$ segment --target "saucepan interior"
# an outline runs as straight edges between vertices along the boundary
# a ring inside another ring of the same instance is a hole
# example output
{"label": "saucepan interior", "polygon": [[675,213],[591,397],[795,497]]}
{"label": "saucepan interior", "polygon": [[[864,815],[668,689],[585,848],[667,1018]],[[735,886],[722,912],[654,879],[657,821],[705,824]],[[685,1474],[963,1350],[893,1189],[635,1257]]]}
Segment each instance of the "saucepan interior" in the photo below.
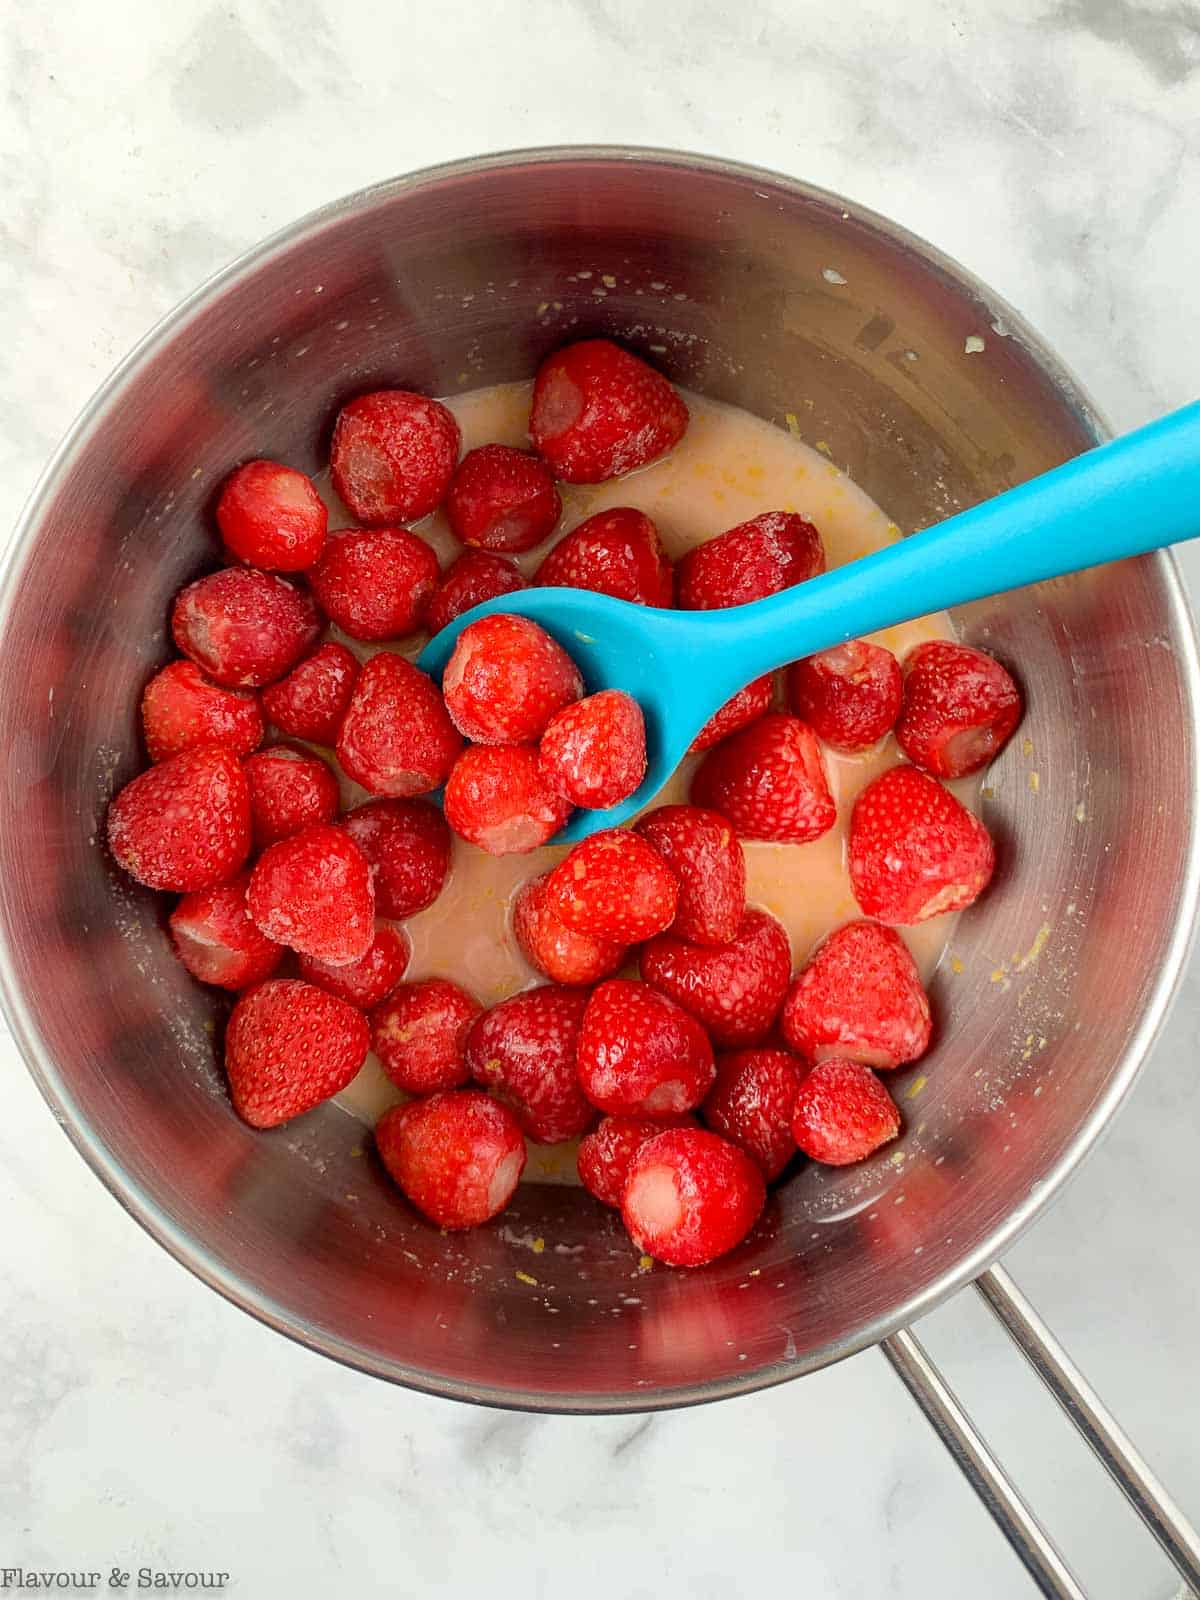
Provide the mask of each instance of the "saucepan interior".
{"label": "saucepan interior", "polygon": [[860,1170],[804,1170],[779,1192],[748,1246],[701,1272],[641,1271],[617,1222],[571,1188],[528,1186],[489,1228],[450,1238],[419,1221],[382,1177],[361,1128],[333,1106],[265,1136],[242,1126],[227,1103],[218,1062],[220,1007],[176,966],[161,935],[161,905],[114,874],[97,844],[107,799],[138,768],[138,691],[169,650],[164,624],[171,593],[217,561],[206,518],[214,486],[233,463],[259,453],[317,469],[335,406],[352,392],[394,383],[443,394],[529,374],[544,351],[572,338],[605,333],[647,353],[675,379],[817,440],[908,531],[1091,447],[1103,431],[1082,393],[1013,313],[924,243],[832,196],[762,172],[697,158],[616,149],[512,155],[442,168],[356,195],[296,225],[205,286],[138,349],[92,403],[49,469],[20,530],[4,601],[0,711],[7,807],[0,843],[6,1001],[16,1033],[56,1116],[113,1193],[192,1271],[279,1330],[374,1373],[451,1395],[547,1409],[643,1408],[734,1393],[814,1368],[877,1338],[977,1271],[1026,1222],[1091,1145],[1142,1061],[1182,960],[1195,896],[1195,645],[1169,561],[1129,562],[972,607],[958,618],[963,634],[1014,664],[1028,689],[1027,723],[989,778],[984,812],[1000,848],[996,886],[964,919],[934,987],[939,1038],[931,1055],[894,1085],[909,1127],[901,1145]]}

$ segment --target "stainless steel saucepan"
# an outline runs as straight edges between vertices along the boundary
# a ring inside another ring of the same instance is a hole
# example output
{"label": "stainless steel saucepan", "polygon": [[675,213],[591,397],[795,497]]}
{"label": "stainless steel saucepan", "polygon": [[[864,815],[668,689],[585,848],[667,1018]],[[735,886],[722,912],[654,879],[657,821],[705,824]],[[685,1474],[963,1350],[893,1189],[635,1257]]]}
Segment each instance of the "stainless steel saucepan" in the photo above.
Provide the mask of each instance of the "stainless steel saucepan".
{"label": "stainless steel saucepan", "polygon": [[218,1008],[168,953],[158,903],[113,872],[97,842],[108,797],[139,767],[136,709],[142,683],[166,655],[169,596],[216,560],[207,514],[214,485],[240,459],[267,454],[316,471],[334,408],[354,391],[397,383],[440,395],[528,374],[547,350],[582,335],[612,335],[642,351],[678,381],[804,433],[910,531],[1045,469],[1102,439],[1105,426],[1075,382],[1016,314],[955,264],[901,229],[827,193],[767,173],[703,158],[618,148],[510,154],[447,166],[350,196],[277,235],[205,285],[146,338],[97,394],[48,467],[19,528],[1,604],[0,747],[5,751],[6,823],[0,834],[3,994],[12,1029],[56,1117],[109,1189],[164,1246],[207,1283],[281,1332],[370,1373],[454,1398],[548,1411],[635,1411],[729,1396],[799,1376],[881,1340],[1047,1594],[1082,1592],[905,1327],[958,1287],[975,1281],[1193,1582],[1200,1585],[1200,1545],[995,1262],[1091,1148],[1143,1063],[1184,962],[1197,896],[1197,644],[1170,558],[1142,558],[969,607],[956,618],[964,636],[1017,666],[1029,690],[1027,722],[990,777],[984,815],[1000,846],[995,887],[962,921],[933,993],[939,1040],[928,1059],[893,1081],[909,1127],[901,1144],[862,1169],[803,1169],[779,1192],[749,1246],[699,1272],[641,1271],[616,1220],[572,1188],[527,1186],[493,1226],[448,1238],[413,1215],[363,1150],[363,1130],[334,1106],[264,1136],[241,1124],[227,1104],[214,1044]]}

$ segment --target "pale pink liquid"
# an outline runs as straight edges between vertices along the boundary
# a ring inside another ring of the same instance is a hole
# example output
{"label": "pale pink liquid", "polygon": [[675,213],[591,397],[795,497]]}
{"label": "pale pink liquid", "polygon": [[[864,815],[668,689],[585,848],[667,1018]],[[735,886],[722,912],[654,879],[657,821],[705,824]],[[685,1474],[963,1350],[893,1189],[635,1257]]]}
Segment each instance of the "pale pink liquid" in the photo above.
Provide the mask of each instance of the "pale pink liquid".
{"label": "pale pink liquid", "polygon": [[[793,436],[744,411],[687,394],[692,422],[672,456],[624,479],[596,486],[563,486],[564,516],[548,544],[517,560],[531,573],[552,543],[594,511],[631,504],[652,517],[672,558],[757,513],[776,510],[798,511],[818,527],[832,568],[898,539],[900,530],[831,461]],[[405,924],[414,948],[407,977],[448,976],[488,1005],[543,979],[526,964],[512,935],[508,910],[519,885],[561,860],[565,846],[495,859],[456,838],[451,873],[437,903]],[[824,837],[803,846],[746,842],[749,902],[773,913],[787,928],[797,966],[820,938],[858,913],[846,871],[846,842],[851,805],[860,788],[898,759],[891,737],[858,757],[825,751],[830,783],[838,805],[838,822]],[[466,393],[448,402],[462,428],[464,450],[492,441],[526,447],[530,384],[517,383]],[[368,1124],[402,1098],[371,1055],[354,1081],[337,1099],[345,1109]],[[926,978],[944,953],[955,918],[945,916],[902,932]],[[525,1181],[576,1181],[573,1143],[551,1148],[531,1146]],[[942,613],[871,636],[901,657],[920,640],[953,636],[948,618]],[[415,525],[446,563],[461,551],[440,514]],[[689,758],[654,804],[685,800],[694,758]],[[327,491],[333,528],[353,523],[343,506]],[[415,656],[425,641],[423,637],[389,648]],[[974,804],[978,784],[955,785],[965,803]],[[357,786],[343,782],[348,803],[368,798]],[[346,640],[363,657],[374,648]]]}

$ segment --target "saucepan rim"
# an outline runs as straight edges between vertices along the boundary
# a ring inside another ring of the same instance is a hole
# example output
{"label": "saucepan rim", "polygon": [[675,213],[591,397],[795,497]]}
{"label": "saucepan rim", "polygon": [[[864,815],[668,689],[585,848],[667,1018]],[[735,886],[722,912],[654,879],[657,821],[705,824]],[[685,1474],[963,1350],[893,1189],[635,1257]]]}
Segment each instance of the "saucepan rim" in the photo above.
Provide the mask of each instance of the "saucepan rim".
{"label": "saucepan rim", "polygon": [[[226,1299],[277,1332],[344,1365],[430,1394],[513,1410],[570,1414],[650,1412],[745,1394],[795,1378],[865,1349],[933,1309],[1002,1255],[1078,1169],[1130,1089],[1164,1022],[1187,963],[1200,897],[1200,808],[1193,805],[1183,882],[1167,948],[1139,1022],[1111,1079],[1047,1174],[979,1245],[930,1284],[847,1336],[798,1358],[659,1393],[643,1390],[571,1395],[474,1384],[377,1357],[305,1323],[221,1264],[200,1239],[174,1222],[96,1136],[41,1040],[18,983],[7,928],[0,916],[0,1007],[27,1066],[59,1124],[97,1177],[130,1215],[184,1267]],[[800,199],[839,208],[894,243],[914,252],[972,296],[1026,348],[1079,424],[1099,444],[1112,432],[1082,386],[1022,316],[957,261],[891,220],[818,186],[757,166],[676,150],[634,146],[565,145],[512,150],[443,163],[358,190],[319,208],[272,234],[207,279],[147,332],[90,398],[43,470],[7,544],[0,587],[0,652],[34,534],[47,504],[93,428],[149,354],[188,324],[217,295],[322,228],[424,185],[528,164],[642,162],[777,187]],[[1195,625],[1173,556],[1162,553],[1140,559],[1158,563],[1192,734],[1191,790],[1200,794],[1200,656]]]}

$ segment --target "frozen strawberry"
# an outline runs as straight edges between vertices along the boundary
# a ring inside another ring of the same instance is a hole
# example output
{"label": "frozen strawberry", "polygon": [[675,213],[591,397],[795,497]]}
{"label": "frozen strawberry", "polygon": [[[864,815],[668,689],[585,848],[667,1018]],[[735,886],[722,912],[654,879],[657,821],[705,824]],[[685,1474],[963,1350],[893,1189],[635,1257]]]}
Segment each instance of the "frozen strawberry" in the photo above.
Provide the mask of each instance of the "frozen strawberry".
{"label": "frozen strawberry", "polygon": [[617,507],[593,514],[559,541],[543,560],[534,580],[538,586],[564,586],[593,591],[647,606],[670,607],[674,594],[674,573],[654,523],[645,513],[630,507]]}
{"label": "frozen strawberry", "polygon": [[931,1033],[931,1013],[915,962],[896,930],[873,922],[856,920],[837,929],[821,944],[797,976],[788,993],[781,1020],[783,1034],[790,1046],[813,1061],[835,1057],[857,1060],[876,1069],[889,1069],[918,1059],[928,1047]]}
{"label": "frozen strawberry", "polygon": [[1012,677],[998,661],[981,651],[947,640],[921,642],[907,655],[904,665],[903,702],[896,728],[897,741],[905,755],[916,766],[940,779],[955,779],[980,770],[992,760],[1014,731],[1022,715],[1022,697]]}
{"label": "frozen strawberry", "polygon": [[645,775],[647,763],[645,723],[638,703],[621,690],[605,690],[564,707],[551,718],[539,742],[540,771],[553,788],[576,806],[599,810],[611,807],[633,794]]}
{"label": "frozen strawberry", "polygon": [[572,806],[547,785],[541,774],[536,750],[525,747],[496,747],[474,745],[463,751],[446,782],[443,805],[446,821],[459,836],[494,856],[526,852],[545,844],[567,823]]}
{"label": "frozen strawberry", "polygon": [[775,1049],[749,1049],[718,1056],[715,1082],[703,1104],[702,1115],[708,1127],[754,1158],[768,1183],[779,1177],[797,1148],[790,1126],[797,1095],[808,1065],[786,1051]]}
{"label": "frozen strawberry", "polygon": [[769,673],[747,685],[722,706],[704,726],[689,747],[689,753],[703,752],[762,717],[770,708],[774,694],[774,675]]}
{"label": "frozen strawberry", "polygon": [[305,955],[342,967],[362,959],[374,939],[374,897],[368,862],[341,828],[323,823],[303,830],[267,848],[253,868],[247,895],[247,909],[254,922],[267,936]]}
{"label": "frozen strawberry", "polygon": [[594,483],[634,471],[672,449],[685,432],[690,417],[684,403],[669,381],[647,364],[606,339],[593,339],[570,345],[547,358],[539,368],[534,385],[529,428],[533,444],[559,478],[570,483]]}
{"label": "frozen strawberry", "polygon": [[200,744],[223,745],[236,756],[245,756],[258,747],[263,737],[263,719],[255,692],[224,688],[209,680],[192,661],[173,661],[153,677],[143,693],[141,711],[145,742],[151,762],[158,762]]}
{"label": "frozen strawberry", "polygon": [[369,1010],[388,998],[402,979],[411,955],[411,945],[403,930],[382,926],[377,928],[372,942],[365,955],[355,962],[336,966],[304,954],[298,958],[300,977],[364,1011]]}
{"label": "frozen strawberry", "polygon": [[985,826],[936,780],[913,767],[904,765],[890,769],[866,787],[856,799],[851,819],[848,856],[851,887],[863,913],[889,924],[912,925],[942,913],[959,910],[973,902],[989,883],[994,867],[994,847]]}
{"label": "frozen strawberry", "polygon": [[581,1183],[594,1197],[610,1207],[619,1208],[623,1191],[634,1156],[647,1141],[672,1126],[695,1126],[695,1119],[689,1114],[655,1120],[643,1117],[604,1116],[596,1128],[584,1136],[578,1149],[577,1166]]}
{"label": "frozen strawberry", "polygon": [[717,609],[746,604],[772,595],[825,571],[825,553],[819,533],[811,523],[795,513],[780,511],[761,514],[686,552],[676,566],[678,605],[687,610]]}
{"label": "frozen strawberry", "polygon": [[261,698],[263,707],[271,723],[286,735],[332,747],[352,696],[359,669],[358,660],[343,644],[328,640],[279,681],[264,688]]}
{"label": "frozen strawberry", "polygon": [[402,921],[431,906],[443,888],[450,863],[451,833],[440,810],[423,800],[385,798],[369,801],[345,814],[340,824],[365,856],[372,871],[378,915]]}
{"label": "frozen strawberry", "polygon": [[718,813],[689,805],[662,806],[640,818],[635,831],[650,843],[666,863],[678,884],[677,912],[669,930],[674,937],[703,945],[724,945],[736,937],[746,905],[746,870],[744,853],[729,821]]}
{"label": "frozen strawberry", "polygon": [[362,666],[337,739],[337,757],[346,775],[374,794],[405,798],[434,790],[445,782],[463,745],[452,723],[434,682],[410,662],[393,653],[379,651]]}
{"label": "frozen strawberry", "polygon": [[297,470],[269,460],[251,460],[233,472],[224,484],[216,509],[216,519],[224,544],[234,558],[250,567],[274,571],[301,572],[319,558],[324,544],[327,524],[327,509],[309,478]]}
{"label": "frozen strawberry", "polygon": [[176,953],[187,971],[201,982],[236,991],[247,988],[269,977],[283,956],[283,947],[266,937],[249,918],[244,904],[250,875],[243,873],[229,882],[183,896],[170,916],[169,925]]}
{"label": "frozen strawberry", "polygon": [[572,988],[548,985],[518,993],[486,1012],[473,1023],[466,1040],[466,1061],[472,1077],[513,1109],[525,1135],[542,1144],[558,1143],[582,1133],[594,1119],[595,1111],[582,1092],[576,1074],[576,1053],[582,1016],[589,1000],[587,994]]}
{"label": "frozen strawberry", "polygon": [[172,611],[172,632],[177,647],[218,683],[227,687],[259,687],[282,677],[314,643],[320,631],[320,618],[311,596],[273,574],[242,568],[226,568],[193,582],[178,594]]}
{"label": "frozen strawberry", "polygon": [[462,543],[486,550],[519,553],[533,548],[549,536],[561,515],[561,501],[554,481],[543,462],[532,454],[500,444],[490,444],[468,451],[455,470],[446,498],[445,513],[453,533]]}
{"label": "frozen strawberry", "polygon": [[748,1155],[716,1134],[703,1129],[682,1128],[665,1131],[643,1145],[633,1159],[622,1198],[622,1219],[637,1248],[669,1265],[698,1267],[728,1252],[744,1239],[762,1212],[766,1196],[762,1171]]}
{"label": "frozen strawberry", "polygon": [[852,753],[869,748],[891,730],[899,713],[902,685],[901,667],[891,652],[866,640],[852,640],[794,663],[788,670],[787,685],[789,701],[794,712],[811,726],[820,738],[835,749]]}
{"label": "frozen strawberry", "polygon": [[331,476],[334,489],[357,521],[374,526],[416,520],[438,507],[445,495],[460,449],[460,430],[451,412],[439,402],[406,390],[387,390],[366,394],[348,403],[338,414],[331,443]]}
{"label": "frozen strawberry", "polygon": [[732,1047],[760,1042],[768,1034],[783,1004],[791,974],[790,942],[782,925],[764,910],[747,910],[731,943],[720,946],[701,946],[676,937],[673,930],[649,941],[641,952],[640,967],[643,980],[673,999],[701,1021],[719,1046]]}
{"label": "frozen strawberry", "polygon": [[590,985],[615,972],[625,961],[626,947],[570,929],[554,912],[547,892],[549,873],[525,882],[513,902],[513,929],[518,945],[529,964],[558,985]]}
{"label": "frozen strawberry", "polygon": [[792,1116],[792,1133],[799,1150],[814,1160],[836,1167],[861,1161],[899,1134],[902,1122],[891,1096],[870,1068],[858,1062],[833,1058],[821,1062],[806,1075],[798,1092]]}
{"label": "frozen strawberry", "polygon": [[577,1072],[584,1095],[601,1110],[612,1114],[655,1117],[685,1112],[699,1105],[711,1086],[715,1069],[712,1049],[707,1033],[694,1017],[648,985],[634,980],[612,979],[598,985],[587,1002],[578,1041]]}
{"label": "frozen strawberry", "polygon": [[445,979],[435,978],[401,985],[371,1016],[372,1047],[389,1079],[410,1094],[425,1095],[467,1083],[470,1075],[465,1056],[467,1034],[482,1008],[477,1001],[458,986]]}
{"label": "frozen strawberry", "polygon": [[481,1225],[502,1211],[510,1200],[526,1163],[525,1144],[516,1118],[508,1108],[478,1090],[438,1093],[389,1110],[375,1126],[374,1139],[385,1168],[412,1204],[442,1229],[459,1230]]}
{"label": "frozen strawberry", "polygon": [[266,748],[249,757],[242,765],[250,790],[254,848],[260,850],[313,824],[331,822],[339,810],[339,790],[336,776],[326,762],[309,751],[282,744]]}
{"label": "frozen strawberry", "polygon": [[311,1109],[340,1092],[359,1071],[368,1050],[369,1032],[365,1017],[344,1001],[303,981],[282,979],[261,984],[237,1001],[225,1037],[225,1064],[235,1111],[255,1128],[271,1128]]}
{"label": "frozen strawberry", "polygon": [[818,838],[834,825],[837,810],[828,785],[824,761],[817,738],[806,723],[784,713],[770,712],[709,752],[693,776],[691,802],[716,811],[728,818],[741,838],[800,843]]}
{"label": "frozen strawberry", "polygon": [[224,747],[208,745],[188,749],[150,768],[125,786],[109,805],[106,834],[113,857],[126,872],[150,888],[185,893],[225,883],[239,871],[251,850],[251,822],[248,784],[237,758]]}
{"label": "frozen strawberry", "polygon": [[510,560],[486,550],[469,549],[455,559],[443,574],[428,603],[425,613],[425,625],[431,635],[438,632],[463,613],[486,601],[527,587],[526,580]]}
{"label": "frozen strawberry", "polygon": [[641,835],[620,829],[608,829],[579,842],[550,874],[547,891],[551,908],[568,927],[614,943],[638,943],[669,927],[675,916],[678,897],[678,883],[661,855]]}
{"label": "frozen strawberry", "polygon": [[354,639],[373,642],[404,638],[423,626],[425,609],[440,579],[436,554],[423,539],[401,526],[341,530],[330,533],[321,557],[307,575],[317,602],[332,622]]}
{"label": "frozen strawberry", "polygon": [[500,612],[473,621],[460,633],[443,675],[442,692],[453,723],[472,742],[489,745],[518,745],[536,742],[554,713],[583,695],[583,682],[577,667],[560,645],[532,620]]}

